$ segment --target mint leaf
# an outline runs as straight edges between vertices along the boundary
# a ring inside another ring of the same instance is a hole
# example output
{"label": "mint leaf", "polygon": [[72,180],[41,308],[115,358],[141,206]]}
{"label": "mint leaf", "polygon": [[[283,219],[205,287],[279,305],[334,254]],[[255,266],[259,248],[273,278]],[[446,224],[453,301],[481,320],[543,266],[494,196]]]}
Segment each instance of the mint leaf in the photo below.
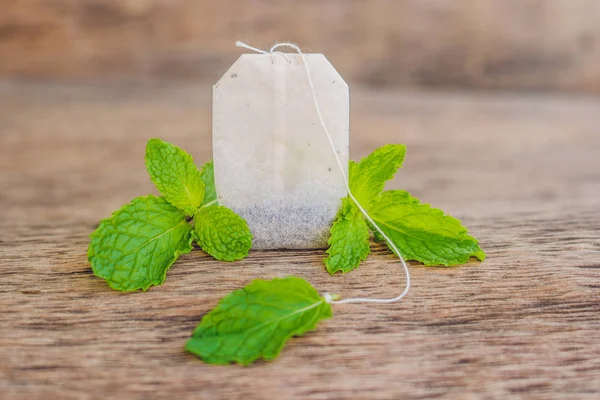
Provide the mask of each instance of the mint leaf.
{"label": "mint leaf", "polygon": [[328,257],[324,259],[327,270],[332,275],[339,271],[346,273],[359,266],[360,262],[364,260],[370,252],[369,235],[369,230],[363,215],[351,199],[347,198],[342,198],[342,206],[339,211],[330,231],[330,237],[328,242],[330,247],[327,251]]}
{"label": "mint leaf", "polygon": [[187,223],[185,215],[166,201],[165,197],[148,196],[137,198],[114,213],[110,218],[103,220],[92,235],[88,251],[88,259],[95,275],[106,280],[111,288],[121,291],[147,290],[151,286],[163,283],[168,269],[180,255],[191,251],[191,226]]}
{"label": "mint leaf", "polygon": [[215,206],[201,207],[195,217],[195,224],[194,235],[199,246],[207,253],[211,255],[218,260],[231,261],[239,260],[246,257],[252,245],[252,236],[246,221],[231,210],[223,206],[213,205]]}
{"label": "mint leaf", "polygon": [[204,183],[205,189],[205,193],[204,200],[202,205],[215,201],[216,203],[217,197],[214,179],[214,164],[212,160],[211,160],[202,167],[201,174],[202,179]]}
{"label": "mint leaf", "polygon": [[216,308],[206,314],[185,346],[186,350],[198,356],[208,363],[215,364],[223,364],[235,362],[245,365],[249,364],[261,357],[267,360],[273,359],[279,354],[285,343],[291,336],[299,336],[310,330],[314,329],[320,320],[331,318],[332,314],[331,307],[306,280],[296,277],[288,277],[283,279],[263,280],[256,280],[240,290],[234,291],[220,301]]}
{"label": "mint leaf", "polygon": [[204,184],[200,172],[195,165],[191,156],[184,151],[170,143],[157,139],[150,139],[147,144],[146,151],[146,166],[152,180],[155,184],[160,192],[164,195],[167,201],[190,216],[194,214],[202,203],[204,198]]}
{"label": "mint leaf", "polygon": [[385,242],[385,238],[379,233],[371,223],[367,221],[367,224],[370,230],[373,234],[373,237],[374,241],[378,243]]}
{"label": "mint leaf", "polygon": [[364,208],[368,208],[376,201],[383,190],[386,181],[392,179],[397,170],[402,165],[406,151],[406,146],[399,144],[388,144],[377,149],[371,154],[363,159],[359,162],[350,161],[349,170],[349,184],[351,192],[358,201]]}
{"label": "mint leaf", "polygon": [[445,214],[440,210],[422,203],[407,192],[397,190],[384,192],[379,201],[370,208],[369,213],[371,217],[394,243],[406,260],[418,260],[428,266],[440,265],[451,266],[466,263],[472,255],[482,261],[485,259],[485,254],[478,244],[476,239],[467,234],[467,230],[458,219]]}

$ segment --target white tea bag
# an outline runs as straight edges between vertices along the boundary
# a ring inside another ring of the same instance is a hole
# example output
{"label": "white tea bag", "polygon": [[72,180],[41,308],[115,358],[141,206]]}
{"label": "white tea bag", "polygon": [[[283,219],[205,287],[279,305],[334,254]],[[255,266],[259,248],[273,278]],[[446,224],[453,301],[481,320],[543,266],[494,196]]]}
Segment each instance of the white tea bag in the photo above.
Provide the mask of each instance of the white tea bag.
{"label": "white tea bag", "polygon": [[[232,209],[247,221],[254,237],[253,247],[260,249],[326,247],[330,226],[347,190],[328,140],[319,121],[302,58],[299,54],[243,54],[213,88],[213,145],[215,180],[219,203]],[[349,146],[349,96],[347,84],[322,54],[305,54],[306,59],[324,121],[329,131],[342,164],[347,173]]]}

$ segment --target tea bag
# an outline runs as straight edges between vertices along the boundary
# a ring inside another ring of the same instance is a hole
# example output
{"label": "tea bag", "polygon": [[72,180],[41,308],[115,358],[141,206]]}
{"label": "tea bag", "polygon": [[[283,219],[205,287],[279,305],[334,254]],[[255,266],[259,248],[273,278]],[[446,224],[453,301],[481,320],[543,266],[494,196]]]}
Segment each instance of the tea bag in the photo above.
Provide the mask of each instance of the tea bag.
{"label": "tea bag", "polygon": [[[261,249],[326,247],[331,225],[347,189],[330,144],[320,124],[301,55],[289,53],[243,54],[213,87],[213,149],[216,187],[219,203],[232,209],[246,220],[254,236],[253,248]],[[349,144],[349,96],[347,84],[322,54],[304,54],[325,124],[347,175]]]}

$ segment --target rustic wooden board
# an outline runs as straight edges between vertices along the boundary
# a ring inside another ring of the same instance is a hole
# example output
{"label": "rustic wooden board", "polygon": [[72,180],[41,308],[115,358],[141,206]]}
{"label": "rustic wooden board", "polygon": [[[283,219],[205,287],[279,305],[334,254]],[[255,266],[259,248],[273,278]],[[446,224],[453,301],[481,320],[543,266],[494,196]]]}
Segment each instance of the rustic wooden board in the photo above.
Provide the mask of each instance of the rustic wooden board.
{"label": "rustic wooden board", "polygon": [[361,1],[357,0],[287,0],[277,1],[255,0],[202,1],[191,0],[4,0],[0,12],[0,76],[90,77],[99,76],[143,76],[147,78],[215,78],[240,54],[233,42],[243,40],[254,46],[269,47],[276,41],[292,41],[311,51],[325,53],[348,81],[383,87],[406,86],[536,89],[600,92],[600,2],[596,0],[398,0]]}
{"label": "rustic wooden board", "polygon": [[403,188],[462,219],[489,254],[487,261],[456,268],[427,268],[414,263],[410,267],[415,285],[407,298],[399,304],[378,306],[358,305],[334,306],[334,317],[303,337],[292,340],[275,362],[259,362],[249,367],[206,365],[181,349],[194,327],[222,296],[254,279],[295,274],[306,278],[320,290],[348,296],[393,296],[402,289],[401,268],[387,250],[379,246],[360,269],[344,276],[328,276],[321,263],[323,250],[253,252],[246,260],[234,263],[216,262],[199,250],[182,257],[169,271],[166,283],[145,293],[121,294],[110,290],[103,281],[92,276],[86,257],[88,238],[99,220],[135,196],[155,192],[143,165],[144,144],[149,137],[161,137],[187,148],[200,163],[210,157],[210,87],[206,85],[156,86],[28,83],[2,82],[0,88],[0,395],[4,399],[67,398],[313,398],[595,398],[600,395],[600,103],[598,99],[500,95],[352,91],[352,154],[357,159],[383,143],[400,142],[408,144],[407,162],[391,186]]}

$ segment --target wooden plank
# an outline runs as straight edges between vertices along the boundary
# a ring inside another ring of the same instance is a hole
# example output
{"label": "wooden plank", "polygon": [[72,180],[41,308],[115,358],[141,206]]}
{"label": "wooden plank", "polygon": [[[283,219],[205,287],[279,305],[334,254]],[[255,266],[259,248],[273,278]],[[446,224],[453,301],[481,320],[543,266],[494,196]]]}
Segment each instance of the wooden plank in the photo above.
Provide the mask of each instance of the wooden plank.
{"label": "wooden plank", "polygon": [[596,398],[600,393],[600,242],[600,168],[599,101],[595,99],[503,95],[352,91],[352,152],[355,159],[388,142],[404,142],[408,147],[406,164],[390,187],[401,187],[462,219],[489,254],[487,261],[456,268],[426,268],[412,262],[413,289],[400,304],[376,306],[362,304],[335,306],[334,317],[306,336],[291,340],[277,360],[247,366],[209,366],[183,351],[183,345],[200,319],[223,295],[255,279],[299,274],[321,290],[348,296],[393,296],[402,289],[401,268],[385,248],[374,246],[374,252],[359,270],[342,276],[328,276],[322,264],[323,250],[253,252],[246,260],[234,263],[218,263],[199,250],[182,257],[169,271],[166,283],[145,293],[121,294],[110,290],[104,282],[92,276],[86,257],[88,238],[99,220],[133,197],[154,192],[143,165],[144,144],[149,137],[161,137],[187,148],[201,163],[210,157],[210,87],[202,84],[158,86],[38,84],[2,82],[0,86],[0,388],[1,398],[251,398],[377,398]]}
{"label": "wooden plank", "polygon": [[225,70],[239,54],[233,43],[240,39],[259,47],[271,46],[275,40],[295,42],[312,51],[326,54],[348,82],[387,87],[394,85],[585,91],[600,92],[600,2],[593,0],[400,0],[360,1],[341,0],[265,1],[232,0],[223,1],[171,0],[167,1],[79,0],[28,0],[24,1],[5,1],[0,12],[0,75],[61,77],[128,76],[151,78],[218,78],[217,72]]}

